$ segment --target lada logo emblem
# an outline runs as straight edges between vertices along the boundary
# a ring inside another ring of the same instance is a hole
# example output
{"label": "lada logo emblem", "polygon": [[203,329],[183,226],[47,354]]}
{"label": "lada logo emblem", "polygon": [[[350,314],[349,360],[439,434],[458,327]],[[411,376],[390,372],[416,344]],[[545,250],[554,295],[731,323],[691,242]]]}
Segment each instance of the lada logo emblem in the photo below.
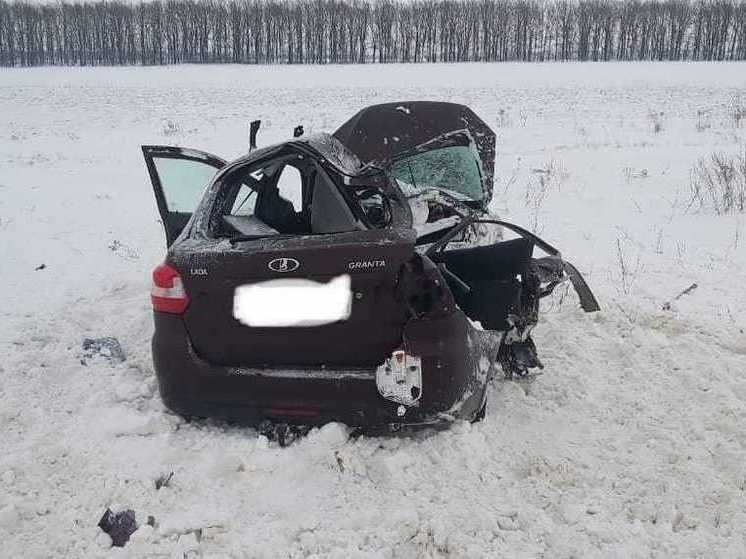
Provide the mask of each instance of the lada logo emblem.
{"label": "lada logo emblem", "polygon": [[300,267],[300,263],[298,260],[291,258],[278,258],[271,260],[268,264],[268,268],[273,271],[282,273],[287,272],[291,272],[296,270]]}

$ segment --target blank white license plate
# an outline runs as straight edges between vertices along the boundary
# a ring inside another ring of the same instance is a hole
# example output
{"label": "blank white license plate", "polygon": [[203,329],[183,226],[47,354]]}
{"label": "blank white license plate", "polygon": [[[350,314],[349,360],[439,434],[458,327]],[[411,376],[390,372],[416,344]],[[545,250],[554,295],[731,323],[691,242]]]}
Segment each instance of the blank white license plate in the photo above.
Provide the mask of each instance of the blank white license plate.
{"label": "blank white license plate", "polygon": [[245,325],[255,327],[301,327],[322,325],[348,319],[350,315],[352,299],[350,275],[341,275],[325,283],[299,278],[278,279],[239,286],[234,290],[233,312],[234,318]]}

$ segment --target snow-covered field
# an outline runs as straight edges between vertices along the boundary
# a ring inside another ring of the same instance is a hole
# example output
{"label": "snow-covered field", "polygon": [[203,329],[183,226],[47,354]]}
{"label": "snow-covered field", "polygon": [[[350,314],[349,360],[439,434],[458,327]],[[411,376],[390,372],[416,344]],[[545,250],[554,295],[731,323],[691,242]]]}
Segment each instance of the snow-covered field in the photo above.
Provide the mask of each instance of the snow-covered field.
{"label": "snow-covered field", "polygon": [[[689,170],[701,155],[744,150],[746,123],[733,117],[746,103],[746,67],[741,64],[610,64],[273,67],[191,66],[163,68],[0,70],[0,557],[336,557],[745,557],[746,543],[746,218],[689,211]],[[499,134],[494,210],[539,232],[582,270],[603,305],[603,313],[585,315],[572,294],[549,301],[535,337],[547,369],[532,383],[498,382],[491,390],[485,422],[407,438],[349,438],[345,426],[330,424],[283,449],[251,430],[209,421],[187,423],[165,411],[157,396],[150,357],[149,273],[165,253],[163,237],[139,146],[145,143],[187,145],[232,158],[245,151],[248,120],[262,118],[261,144],[286,138],[300,122],[308,130],[330,130],[367,103],[423,98],[470,104]],[[126,547],[109,549],[110,539],[95,526],[105,509],[134,509],[142,526]],[[123,364],[81,358],[83,338],[116,335],[128,356]],[[156,490],[153,480],[173,471],[168,487]],[[675,296],[694,282],[698,288],[674,301]]]}

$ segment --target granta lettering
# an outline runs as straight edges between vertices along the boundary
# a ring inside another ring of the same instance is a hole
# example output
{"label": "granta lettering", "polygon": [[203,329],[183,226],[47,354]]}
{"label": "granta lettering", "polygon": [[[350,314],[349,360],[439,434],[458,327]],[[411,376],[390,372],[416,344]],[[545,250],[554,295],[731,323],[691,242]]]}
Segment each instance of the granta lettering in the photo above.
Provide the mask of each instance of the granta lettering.
{"label": "granta lettering", "polygon": [[385,260],[361,260],[357,261],[352,261],[348,263],[348,269],[351,270],[372,269],[377,268],[382,268],[386,266]]}

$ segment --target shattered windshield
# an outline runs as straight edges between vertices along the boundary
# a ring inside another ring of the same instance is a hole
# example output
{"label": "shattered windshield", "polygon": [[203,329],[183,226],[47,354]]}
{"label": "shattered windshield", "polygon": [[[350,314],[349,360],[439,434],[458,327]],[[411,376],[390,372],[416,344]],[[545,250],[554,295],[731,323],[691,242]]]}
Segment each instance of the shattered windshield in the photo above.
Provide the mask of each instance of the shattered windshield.
{"label": "shattered windshield", "polygon": [[407,197],[415,196],[424,191],[435,189],[442,191],[462,200],[481,201],[483,198],[483,192],[481,175],[477,159],[471,149],[467,146],[450,146],[415,154],[397,161],[390,167],[389,172]]}

